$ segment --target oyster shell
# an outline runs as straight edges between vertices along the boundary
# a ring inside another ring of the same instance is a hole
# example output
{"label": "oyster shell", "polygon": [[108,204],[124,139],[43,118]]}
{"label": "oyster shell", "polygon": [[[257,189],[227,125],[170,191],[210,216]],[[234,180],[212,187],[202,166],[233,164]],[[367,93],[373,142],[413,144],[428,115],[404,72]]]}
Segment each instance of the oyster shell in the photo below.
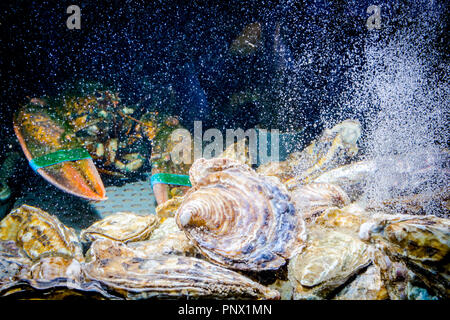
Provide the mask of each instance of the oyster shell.
{"label": "oyster shell", "polygon": [[350,159],[356,155],[358,151],[357,142],[361,134],[361,124],[356,120],[352,120],[348,119],[336,125],[330,129],[325,129],[319,138],[313,141],[310,145],[300,152],[295,152],[290,155],[287,160],[294,172],[295,178],[285,183],[290,188],[298,183],[303,184],[311,182],[321,174],[326,171],[333,169],[348,163]]}
{"label": "oyster shell", "polygon": [[197,252],[196,248],[191,243],[184,233],[184,232],[179,229],[174,218],[168,218],[161,223],[161,224],[151,235],[147,241],[142,241],[130,243],[128,247],[138,250],[147,254],[155,253],[194,256]]}
{"label": "oyster shell", "polygon": [[81,232],[80,236],[82,241],[89,242],[95,241],[96,239],[103,238],[108,238],[116,241],[127,242],[146,240],[154,229],[158,228],[159,222],[159,218],[154,215],[140,215],[130,212],[117,212],[117,213],[110,215],[103,219],[96,222],[86,229]]}
{"label": "oyster shell", "polygon": [[197,252],[196,248],[190,243],[186,236],[183,232],[178,232],[174,233],[170,233],[164,238],[152,240],[142,241],[131,243],[129,244],[130,248],[138,250],[147,254],[157,253],[164,254],[178,255],[187,256],[195,256]]}
{"label": "oyster shell", "polygon": [[31,276],[34,280],[47,281],[51,281],[57,278],[65,278],[69,281],[74,281],[78,282],[81,281],[81,265],[79,261],[70,257],[59,255],[52,255],[54,256],[41,257],[31,268]]}
{"label": "oyster shell", "polygon": [[290,192],[291,198],[297,211],[302,215],[305,220],[308,220],[318,215],[330,207],[342,207],[349,204],[349,199],[347,195],[340,187],[331,184],[314,183],[306,185],[300,185]]}
{"label": "oyster shell", "polygon": [[337,288],[343,284],[365,267],[370,264],[370,259],[368,246],[357,238],[347,234],[329,229],[323,228],[315,227],[310,230],[308,243],[304,251],[298,254],[289,262],[288,269],[288,277],[294,287],[293,299],[322,299],[326,298]]}
{"label": "oyster shell", "polygon": [[176,222],[174,217],[171,217],[167,218],[153,231],[148,240],[158,240],[167,237],[167,235],[175,233],[180,233],[184,234],[184,233],[178,226]]}
{"label": "oyster shell", "polygon": [[[112,299],[117,298],[103,290],[98,284],[90,282],[80,282],[79,275],[79,268],[80,264],[77,260],[67,256],[56,256],[40,257],[33,266],[30,259],[25,256],[21,249],[17,247],[14,241],[0,241],[0,297],[10,296],[19,299],[62,299],[69,297],[77,296],[81,298],[92,298],[101,299],[108,298]],[[67,261],[71,263],[63,263]]]}
{"label": "oyster shell", "polygon": [[285,264],[286,260],[302,249],[306,237],[305,230],[305,224],[301,216],[296,214],[295,209],[284,186],[275,177],[267,177],[259,175],[248,167],[228,159],[218,159],[207,160],[201,159],[196,161],[191,168],[190,173],[193,186],[185,196],[183,202],[177,211],[176,220],[179,227],[194,244],[209,260],[231,268],[245,270],[263,270],[276,269]]}
{"label": "oyster shell", "polygon": [[316,183],[328,183],[336,185],[340,187],[348,194],[349,198],[353,201],[357,200],[364,192],[364,188],[367,182],[374,174],[376,167],[374,161],[359,161],[332,169],[321,174],[311,182]]}
{"label": "oyster shell", "polygon": [[249,152],[249,149],[246,143],[246,139],[243,139],[233,144],[231,144],[225,149],[223,153],[218,156],[217,158],[225,158],[234,160],[240,163],[245,164],[251,167],[252,161],[251,156]]}
{"label": "oyster shell", "polygon": [[19,248],[23,249],[30,259],[35,259],[44,254],[57,253],[70,256],[80,261],[84,261],[81,245],[74,230],[62,224],[57,218],[38,208],[26,205],[23,205],[18,208],[10,212],[0,223],[0,240],[12,240],[16,242]]}
{"label": "oyster shell", "polygon": [[280,179],[280,181],[284,183],[290,179],[294,177],[294,170],[289,161],[281,161],[279,162],[270,162],[263,164],[256,169],[256,172],[263,175],[270,176],[274,176]]}
{"label": "oyster shell", "polygon": [[439,300],[437,296],[432,294],[433,291],[413,272],[407,266],[403,261],[392,259],[383,252],[382,247],[377,245],[377,247],[373,252],[373,260],[375,265],[379,267],[382,280],[387,290],[390,300]]}
{"label": "oyster shell", "polygon": [[372,221],[375,217],[372,218],[364,209],[356,204],[352,204],[342,208],[335,208],[335,207],[326,209],[325,211],[314,220],[315,224],[325,227],[334,229],[338,229],[344,232],[354,234],[352,235],[358,236],[362,225],[368,221]]}
{"label": "oyster shell", "polygon": [[226,158],[216,158],[207,160],[207,159],[202,158],[195,161],[192,165],[189,171],[190,180],[192,185],[193,186],[202,184],[204,180],[208,178],[210,174],[211,174],[233,168],[241,171],[244,173],[255,173],[250,167],[235,160]]}
{"label": "oyster shell", "polygon": [[176,215],[175,214],[183,200],[183,197],[175,197],[173,198],[168,200],[162,203],[156,207],[156,216],[159,217],[161,222],[163,222],[165,218],[173,217]]}
{"label": "oyster shell", "polygon": [[24,256],[21,252],[14,241],[0,241],[0,291],[2,291],[5,285],[6,286],[17,282],[21,279],[29,277],[31,264],[31,260]]}
{"label": "oyster shell", "polygon": [[87,278],[100,283],[109,289],[114,291],[127,299],[143,299],[155,297],[160,298],[180,298],[184,297],[193,298],[247,298],[276,299],[280,297],[278,292],[263,286],[238,273],[196,258],[171,255],[152,254],[148,255],[140,251],[131,249],[125,244],[104,239],[95,241],[92,245],[89,254],[88,262],[83,269]]}
{"label": "oyster shell", "polygon": [[450,264],[448,259],[450,251],[450,220],[432,216],[410,216],[398,215],[371,224],[366,235],[366,239],[371,242],[376,244],[395,262],[402,261],[410,269],[429,287],[435,291],[440,297],[447,298],[450,296]]}
{"label": "oyster shell", "polygon": [[364,272],[360,274],[349,284],[342,289],[333,299],[338,300],[384,300],[389,298],[387,291],[382,281],[380,268],[376,265],[370,265]]}

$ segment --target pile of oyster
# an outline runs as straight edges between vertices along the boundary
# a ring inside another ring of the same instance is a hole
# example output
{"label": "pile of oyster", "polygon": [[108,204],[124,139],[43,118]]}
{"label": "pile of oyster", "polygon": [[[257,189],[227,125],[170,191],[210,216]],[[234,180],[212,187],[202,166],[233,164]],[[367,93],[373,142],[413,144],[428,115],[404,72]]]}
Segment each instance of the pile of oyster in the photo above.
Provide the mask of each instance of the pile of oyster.
{"label": "pile of oyster", "polygon": [[[193,298],[240,299],[335,299],[341,300],[412,299],[447,299],[449,295],[449,271],[450,221],[433,215],[392,214],[385,203],[365,205],[357,200],[371,167],[365,162],[350,162],[357,151],[356,143],[360,135],[359,122],[345,121],[327,130],[307,148],[280,163],[269,163],[254,170],[242,161],[229,158],[199,159],[192,166],[189,172],[192,188],[182,197],[176,197],[157,207],[155,215],[140,216],[130,212],[118,212],[99,221],[79,233],[63,224],[55,217],[37,208],[24,205],[10,212],[0,223],[0,296],[27,299],[95,298],[104,299]],[[448,197],[439,192],[438,197],[448,212]]]}

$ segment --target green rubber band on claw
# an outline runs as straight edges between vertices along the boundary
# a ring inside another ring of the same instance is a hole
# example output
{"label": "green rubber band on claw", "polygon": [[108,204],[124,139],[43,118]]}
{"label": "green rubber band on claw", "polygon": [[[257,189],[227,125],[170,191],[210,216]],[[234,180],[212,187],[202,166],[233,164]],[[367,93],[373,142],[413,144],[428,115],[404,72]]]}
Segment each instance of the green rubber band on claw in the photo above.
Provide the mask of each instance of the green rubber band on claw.
{"label": "green rubber band on claw", "polygon": [[61,150],[38,157],[35,158],[29,161],[31,168],[35,171],[39,170],[38,169],[54,165],[60,163],[70,161],[74,161],[86,159],[90,159],[91,157],[87,151],[87,150],[80,148],[76,149],[66,150]]}
{"label": "green rubber band on claw", "polygon": [[151,184],[152,186],[159,183],[173,185],[187,186],[191,187],[191,183],[188,175],[171,174],[167,173],[159,173],[151,176]]}

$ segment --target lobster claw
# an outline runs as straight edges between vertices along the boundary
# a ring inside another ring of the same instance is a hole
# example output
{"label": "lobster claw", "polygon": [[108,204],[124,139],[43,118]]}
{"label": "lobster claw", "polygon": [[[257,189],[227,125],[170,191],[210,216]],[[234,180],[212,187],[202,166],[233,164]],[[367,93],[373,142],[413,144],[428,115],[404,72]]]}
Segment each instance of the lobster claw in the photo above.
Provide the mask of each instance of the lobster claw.
{"label": "lobster claw", "polygon": [[24,153],[32,168],[45,179],[52,184],[65,192],[87,199],[96,201],[107,200],[106,193],[103,183],[97,170],[92,160],[89,156],[86,151],[81,148],[81,144],[75,138],[69,139],[65,139],[68,136],[67,125],[49,112],[34,106],[29,105],[22,108],[14,117],[14,130]]}

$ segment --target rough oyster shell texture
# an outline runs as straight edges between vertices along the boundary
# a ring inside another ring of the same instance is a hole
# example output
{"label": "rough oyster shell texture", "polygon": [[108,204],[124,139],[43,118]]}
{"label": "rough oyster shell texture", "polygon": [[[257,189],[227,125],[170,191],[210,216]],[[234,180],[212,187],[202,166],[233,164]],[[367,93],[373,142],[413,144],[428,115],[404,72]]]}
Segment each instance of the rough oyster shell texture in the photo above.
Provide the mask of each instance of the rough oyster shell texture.
{"label": "rough oyster shell texture", "polygon": [[151,235],[147,241],[140,241],[129,244],[129,247],[138,250],[147,254],[155,253],[181,255],[194,256],[197,252],[196,248],[194,247],[186,236],[184,232],[179,229],[174,218],[170,217],[165,219],[161,224]]}
{"label": "rough oyster shell texture", "polygon": [[19,281],[20,279],[28,277],[30,272],[31,262],[20,250],[16,245],[15,241],[0,241],[0,291],[2,291],[4,286]]}
{"label": "rough oyster shell texture", "polygon": [[360,233],[361,225],[376,218],[371,217],[363,208],[356,204],[352,204],[341,208],[331,207],[322,212],[314,221],[315,225],[326,227],[340,230],[358,237]]}
{"label": "rough oyster shell texture", "polygon": [[166,255],[157,253],[148,255],[140,251],[131,249],[125,244],[104,239],[95,241],[89,251],[89,257],[84,269],[85,274],[88,279],[99,282],[104,286],[127,299],[144,299],[153,297],[164,298],[176,297],[203,298],[248,298],[279,299],[278,292],[261,285],[238,273],[197,258],[172,255]]}
{"label": "rough oyster shell texture", "polygon": [[339,186],[323,183],[313,183],[306,185],[300,185],[290,192],[291,198],[298,213],[302,215],[305,220],[311,219],[330,207],[342,207],[348,205],[350,201],[347,195]]}
{"label": "rough oyster shell texture", "polygon": [[308,243],[304,251],[303,251],[290,260],[288,267],[288,276],[295,289],[293,299],[326,299],[331,292],[343,284],[362,269],[370,264],[370,257],[367,245],[355,237],[342,232],[324,228],[316,227],[310,229]]}
{"label": "rough oyster shell texture", "polygon": [[130,212],[118,212],[96,222],[86,229],[81,232],[80,236],[82,241],[91,242],[100,238],[108,238],[116,241],[127,242],[146,240],[150,235],[152,231],[158,227],[159,223],[159,218],[154,215],[140,215]]}
{"label": "rough oyster shell texture", "polygon": [[156,207],[156,216],[159,217],[161,222],[162,222],[167,218],[174,217],[176,212],[178,209],[183,200],[183,197],[175,197],[173,198],[168,200],[162,203]]}
{"label": "rough oyster shell texture", "polygon": [[259,271],[263,270],[276,269],[285,264],[286,260],[302,249],[306,239],[305,224],[302,218],[296,214],[295,209],[284,186],[275,177],[267,177],[259,175],[248,167],[229,159],[216,158],[208,160],[200,159],[193,164],[190,170],[190,175],[193,186],[185,196],[183,202],[177,211],[176,220],[178,225],[204,256],[216,263],[235,269]]}
{"label": "rough oyster shell texture", "polygon": [[413,272],[407,266],[404,261],[392,259],[383,252],[382,248],[378,247],[373,250],[373,263],[379,268],[381,277],[384,285],[391,300],[437,300],[438,298],[428,286]]}
{"label": "rough oyster shell texture", "polygon": [[61,223],[57,218],[38,208],[26,205],[22,206],[10,212],[0,223],[0,240],[11,240],[15,241],[19,248],[23,249],[30,259],[35,259],[44,254],[52,254],[56,253],[70,256],[82,261],[84,260],[81,245],[74,230]]}
{"label": "rough oyster shell texture", "polygon": [[338,300],[384,300],[389,297],[386,289],[382,281],[380,268],[376,265],[370,265],[364,272],[360,274],[347,286],[342,289],[333,299]]}
{"label": "rough oyster shell texture", "polygon": [[109,298],[111,299],[118,298],[105,291],[96,283],[82,281],[81,264],[77,259],[63,255],[53,254],[46,256],[40,256],[34,264],[19,247],[17,247],[15,241],[0,241],[0,296],[4,297],[8,296],[21,299],[63,299],[69,296],[77,296],[83,298],[89,297],[100,299]]}
{"label": "rough oyster shell texture", "polygon": [[450,249],[450,221],[447,219],[439,218],[435,216],[411,216],[397,215],[371,224],[367,234],[369,241],[376,244],[395,262],[399,261],[404,263],[428,286],[434,290],[437,295],[444,298],[450,297],[450,265],[449,261]]}
{"label": "rough oyster shell texture", "polygon": [[322,134],[307,147],[301,151],[291,153],[285,161],[277,162],[270,162],[260,166],[257,170],[258,173],[278,177],[289,189],[301,184],[311,183],[316,178],[324,172],[338,167],[349,162],[352,157],[356,155],[358,151],[357,142],[361,135],[361,124],[356,120],[347,119],[336,125],[330,129],[325,129]]}

